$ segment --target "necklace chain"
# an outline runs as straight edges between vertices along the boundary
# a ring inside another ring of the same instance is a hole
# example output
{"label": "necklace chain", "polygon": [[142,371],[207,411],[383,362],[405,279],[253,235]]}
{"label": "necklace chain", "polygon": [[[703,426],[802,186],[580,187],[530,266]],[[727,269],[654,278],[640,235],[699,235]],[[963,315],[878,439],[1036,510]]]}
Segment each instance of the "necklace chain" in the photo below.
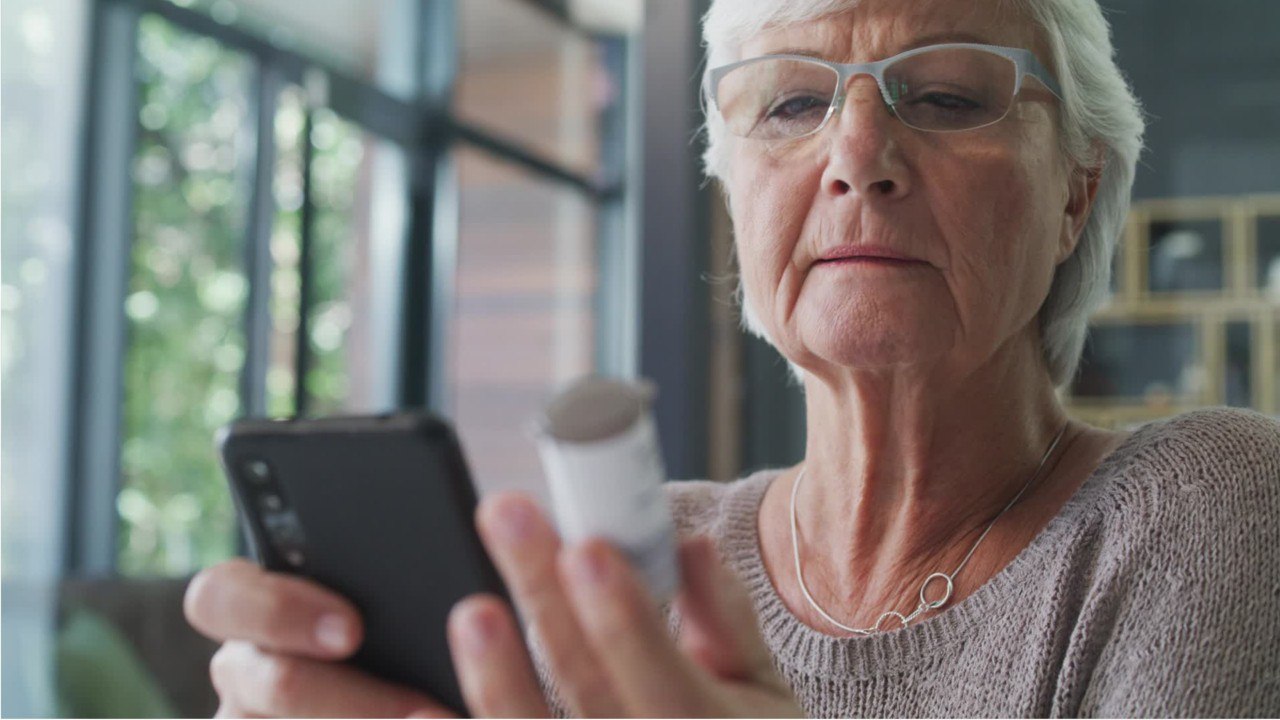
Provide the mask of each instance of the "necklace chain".
{"label": "necklace chain", "polygon": [[[964,567],[1000,517],[1019,501],[1026,491],[1040,476],[1048,460],[1064,435],[1068,424],[1064,424],[1050,444],[1035,471],[1021,489],[987,526],[960,563],[951,573],[936,572],[928,576],[922,584],[919,595],[919,603],[913,611],[905,615],[895,610],[889,610],[879,615],[874,625],[868,628],[856,628],[843,624],[836,620],[821,607],[812,596],[804,581],[800,557],[797,526],[796,495],[806,472],[803,468],[793,485],[790,502],[791,535],[797,580],[802,593],[812,608],[831,624],[843,630],[861,635],[871,635],[886,630],[882,626],[886,619],[896,619],[903,628],[923,613],[943,607],[950,600],[954,590],[954,579]],[[927,592],[932,583],[945,582],[942,596],[930,601]]]}

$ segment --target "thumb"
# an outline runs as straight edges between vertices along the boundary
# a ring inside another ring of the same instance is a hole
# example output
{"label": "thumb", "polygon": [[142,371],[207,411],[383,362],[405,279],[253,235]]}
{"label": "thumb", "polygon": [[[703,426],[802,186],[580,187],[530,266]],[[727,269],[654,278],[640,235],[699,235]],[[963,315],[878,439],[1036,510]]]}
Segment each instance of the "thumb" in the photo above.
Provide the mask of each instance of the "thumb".
{"label": "thumb", "polygon": [[705,669],[723,679],[753,682],[771,682],[776,678],[771,655],[760,634],[752,601],[737,575],[722,564],[711,540],[705,536],[682,541],[679,552],[684,584],[676,603],[682,619],[679,641],[681,648]]}

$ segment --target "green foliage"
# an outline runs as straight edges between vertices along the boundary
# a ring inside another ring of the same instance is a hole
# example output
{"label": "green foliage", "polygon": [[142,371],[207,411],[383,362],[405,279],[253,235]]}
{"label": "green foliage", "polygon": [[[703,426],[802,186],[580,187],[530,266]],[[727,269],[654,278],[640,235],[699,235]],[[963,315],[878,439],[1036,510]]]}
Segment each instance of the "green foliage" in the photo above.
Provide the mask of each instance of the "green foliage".
{"label": "green foliage", "polygon": [[139,31],[140,137],[134,164],[134,239],[127,307],[129,342],[125,368],[124,438],[122,451],[123,487],[117,503],[122,523],[120,567],[124,574],[154,573],[175,574],[225,558],[233,552],[232,507],[211,446],[214,431],[240,413],[239,378],[245,351],[243,316],[248,290],[244,267],[244,234],[247,197],[245,160],[253,144],[249,98],[252,64],[212,41],[180,32],[157,17],[143,17]]}
{"label": "green foliage", "polygon": [[[138,29],[139,141],[134,164],[134,240],[126,311],[130,333],[125,370],[124,435],[122,453],[123,486],[117,505],[121,521],[119,566],[123,574],[181,574],[229,557],[234,551],[234,510],[212,446],[215,431],[244,412],[239,390],[245,355],[244,316],[248,294],[244,241],[254,145],[251,94],[255,66],[251,59],[210,40],[181,31],[156,16],[144,16]],[[313,133],[316,213],[310,343],[314,356],[306,380],[317,411],[340,408],[347,394],[345,339],[351,315],[347,300],[354,211],[363,147],[358,131],[330,114],[318,112]],[[275,265],[270,283],[273,330],[267,409],[276,416],[295,412],[292,378],[298,314],[301,156],[303,105],[295,88],[283,97],[277,121],[276,216],[270,244]]]}

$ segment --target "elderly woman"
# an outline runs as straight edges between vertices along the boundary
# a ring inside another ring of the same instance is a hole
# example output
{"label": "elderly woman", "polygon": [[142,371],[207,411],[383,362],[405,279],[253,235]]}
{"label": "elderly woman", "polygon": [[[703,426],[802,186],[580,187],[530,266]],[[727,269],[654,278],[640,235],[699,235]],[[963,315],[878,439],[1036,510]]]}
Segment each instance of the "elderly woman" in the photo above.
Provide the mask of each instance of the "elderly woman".
{"label": "elderly woman", "polygon": [[[1251,412],[1207,409],[1149,425],[1126,435],[1071,421],[1054,392],[1074,375],[1089,314],[1104,295],[1141,142],[1142,116],[1113,60],[1107,26],[1095,0],[717,0],[706,18],[709,173],[721,181],[732,210],[746,323],[784,354],[805,388],[808,436],[803,462],[729,483],[671,483],[670,498],[681,532],[685,590],[665,617],[616,550],[600,541],[562,548],[550,524],[527,499],[511,495],[489,498],[479,512],[480,530],[534,635],[538,653],[527,652],[511,610],[494,598],[468,598],[450,618],[451,644],[470,709],[483,715],[820,715],[825,716],[1276,715],[1280,701],[1280,424]],[[345,601],[306,583],[232,562],[202,573],[187,597],[192,624],[226,643],[211,668],[225,714],[344,715],[434,713],[432,700],[334,664],[359,642],[359,618]]]}

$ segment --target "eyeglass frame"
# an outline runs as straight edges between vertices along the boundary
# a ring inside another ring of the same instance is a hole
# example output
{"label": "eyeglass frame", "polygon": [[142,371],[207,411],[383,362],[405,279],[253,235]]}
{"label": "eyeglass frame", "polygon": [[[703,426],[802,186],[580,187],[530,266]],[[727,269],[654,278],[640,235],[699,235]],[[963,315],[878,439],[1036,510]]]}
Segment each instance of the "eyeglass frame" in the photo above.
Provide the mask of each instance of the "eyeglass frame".
{"label": "eyeglass frame", "polygon": [[[842,107],[847,95],[847,86],[851,79],[860,75],[870,75],[876,82],[887,108],[906,126],[921,132],[947,133],[972,131],[993,125],[1006,118],[1022,88],[1023,77],[1029,75],[1037,79],[1060,100],[1064,97],[1060,84],[1053,75],[1030,50],[977,43],[945,43],[914,48],[882,60],[866,63],[836,63],[808,55],[785,54],[765,55],[745,59],[714,68],[708,75],[708,94],[718,113],[722,113],[718,96],[720,82],[730,72],[743,66],[768,60],[794,60],[825,66],[837,72],[837,89],[821,122],[812,131],[785,139],[792,140],[804,138],[817,133],[824,129],[832,116]],[[1016,77],[1009,108],[1000,118],[979,126],[954,130],[931,130],[910,125],[896,111],[884,78],[884,70],[895,63],[920,54],[945,49],[967,49],[984,51],[1006,58],[1015,64]]]}

